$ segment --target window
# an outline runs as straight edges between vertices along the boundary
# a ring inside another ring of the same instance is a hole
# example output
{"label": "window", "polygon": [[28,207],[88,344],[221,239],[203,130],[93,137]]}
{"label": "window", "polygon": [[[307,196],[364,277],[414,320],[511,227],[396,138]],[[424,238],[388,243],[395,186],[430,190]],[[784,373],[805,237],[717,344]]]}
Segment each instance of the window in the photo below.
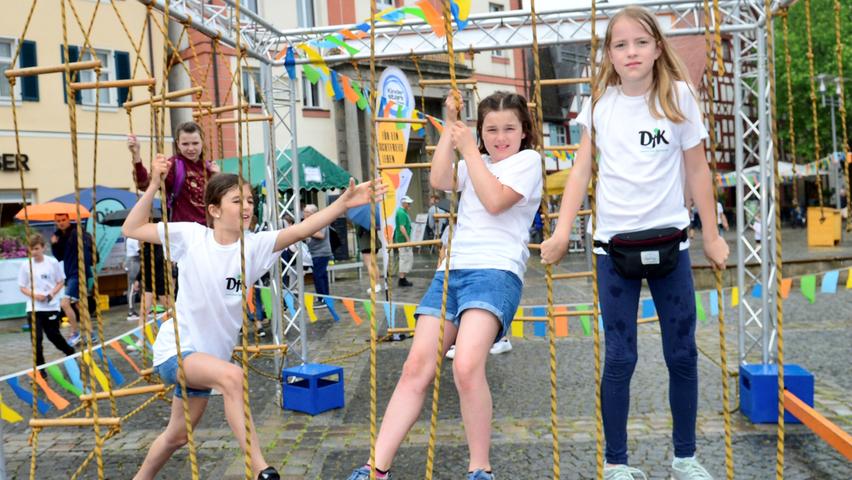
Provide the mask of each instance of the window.
{"label": "window", "polygon": [[242,85],[244,98],[246,99],[251,106],[261,106],[263,103],[263,99],[260,84],[260,73],[258,69],[250,68],[244,68],[242,71]]}
{"label": "window", "polygon": [[[86,89],[81,92],[81,105],[93,106],[97,103],[101,106],[118,106],[116,94],[116,89],[111,88],[109,89]],[[95,50],[95,54],[101,63],[101,67],[100,74],[97,80],[102,81],[110,81],[116,79],[115,70],[115,66],[111,52],[103,50]],[[82,70],[80,73],[80,82],[96,82],[95,70]],[[87,50],[83,52],[81,61],[88,61],[92,60],[91,52]]]}
{"label": "window", "polygon": [[[0,98],[7,101],[11,99],[11,93],[9,79],[4,75],[5,71],[11,68],[12,56],[13,58],[16,43],[14,40],[0,39]],[[19,97],[19,89],[16,85],[16,97]]]}
{"label": "window", "polygon": [[241,5],[242,6],[246,8],[248,10],[256,14],[258,13],[258,0],[242,0]]}
{"label": "window", "polygon": [[316,22],[314,12],[314,0],[297,0],[297,10],[298,26],[301,28],[310,28],[316,26]]}
{"label": "window", "polygon": [[567,144],[567,139],[565,126],[561,124],[549,123],[550,139],[551,145],[559,146]]}
{"label": "window", "polygon": [[381,11],[385,9],[395,7],[394,2],[393,0],[376,0],[376,7],[378,11]]}
{"label": "window", "polygon": [[302,94],[303,102],[303,107],[308,108],[322,108],[321,103],[321,93],[320,89],[321,83],[319,80],[316,84],[312,84],[308,79],[303,77],[302,79],[303,95]]}
{"label": "window", "polygon": [[[502,4],[488,3],[489,12],[503,12],[505,8]],[[491,52],[493,56],[504,57],[507,55],[505,50],[496,50]]]}

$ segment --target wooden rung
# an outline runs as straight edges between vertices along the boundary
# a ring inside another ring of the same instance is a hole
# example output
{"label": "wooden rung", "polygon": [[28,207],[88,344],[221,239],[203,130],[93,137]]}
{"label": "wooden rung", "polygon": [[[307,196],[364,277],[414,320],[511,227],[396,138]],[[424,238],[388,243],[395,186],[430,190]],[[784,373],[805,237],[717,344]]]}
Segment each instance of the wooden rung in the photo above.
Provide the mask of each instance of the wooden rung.
{"label": "wooden rung", "polygon": [[[216,114],[239,110],[240,105],[228,105],[224,106],[216,107],[209,109],[209,113]],[[249,109],[249,105],[243,105],[243,110],[247,112]]]}
{"label": "wooden rung", "polygon": [[[112,390],[112,396],[116,398],[137,395],[156,393],[164,391],[166,387],[163,384],[151,385],[121,389]],[[94,396],[95,401],[110,398],[109,392],[97,392]],[[78,398],[82,401],[90,401],[94,398],[92,394],[83,394]]]}
{"label": "wooden rung", "polygon": [[381,170],[395,169],[410,168],[430,168],[432,163],[416,163],[394,164],[389,164],[379,165],[378,169]]}
{"label": "wooden rung", "polygon": [[804,402],[789,391],[785,389],[784,394],[784,408],[804,424],[833,448],[843,455],[848,461],[852,461],[852,436],[840,428]]}
{"label": "wooden rung", "polygon": [[541,248],[541,244],[537,243],[530,243],[527,245],[529,249],[539,250]]}
{"label": "wooden rung", "polygon": [[402,118],[388,117],[373,117],[373,122],[386,123],[395,123],[418,124],[427,124],[427,120],[423,119]]}
{"label": "wooden rung", "polygon": [[576,84],[586,84],[590,83],[590,79],[587,77],[582,77],[578,78],[573,78],[551,79],[544,79],[539,82],[541,86],[573,85]]}
{"label": "wooden rung", "polygon": [[413,334],[415,330],[414,328],[410,328],[407,327],[403,328],[388,328],[387,331],[388,334]]}
{"label": "wooden rung", "polygon": [[535,108],[537,106],[536,102],[527,102],[527,107],[530,108]]}
{"label": "wooden rung", "polygon": [[[439,219],[446,219],[450,218],[451,215],[448,213],[435,213],[433,216],[434,218]],[[453,214],[453,217],[457,217],[457,214]]]}
{"label": "wooden rung", "polygon": [[199,102],[171,102],[167,101],[164,105],[162,102],[156,102],[152,104],[155,108],[207,108],[212,107],[212,102],[207,101]]}
{"label": "wooden rung", "polygon": [[64,64],[49,66],[40,66],[6,70],[5,74],[7,78],[33,76],[43,74],[65,72],[66,68],[71,71],[87,70],[91,69],[100,68],[101,64],[99,60],[91,60],[93,61],[73,62],[68,64]]}
{"label": "wooden rung", "polygon": [[[582,210],[578,210],[577,214],[575,215],[580,216],[591,215],[592,211],[589,209],[586,209]],[[561,215],[560,214],[559,212],[550,212],[546,214],[547,219],[548,218],[557,218]]]}
{"label": "wooden rung", "polygon": [[245,122],[257,122],[272,121],[273,117],[271,114],[266,116],[250,116],[244,117],[240,119],[236,118],[216,119],[215,122],[217,125],[228,124],[240,123]]}
{"label": "wooden rung", "polygon": [[144,369],[140,371],[140,376],[146,376],[153,375],[154,371],[154,369],[152,368],[147,368],[149,369]]}
{"label": "wooden rung", "polygon": [[110,81],[98,82],[79,82],[71,83],[71,88],[77,90],[92,89],[101,88],[99,89],[112,88],[126,88],[136,86],[152,86],[156,85],[156,78],[148,78],[146,79],[131,79]]}
{"label": "wooden rung", "polygon": [[594,316],[594,310],[576,310],[572,311],[568,310],[570,311],[561,312],[553,316],[566,316],[570,317],[585,316]]}
{"label": "wooden rung", "polygon": [[578,144],[572,145],[547,146],[542,149],[548,151],[570,151],[568,152],[576,151],[580,148]]}
{"label": "wooden rung", "polygon": [[549,317],[543,316],[545,317],[533,316],[518,316],[511,321],[516,322],[544,322],[549,321]]}
{"label": "wooden rung", "polygon": [[434,145],[428,145],[425,147],[425,151],[428,153],[432,153],[436,150],[436,146]]}
{"label": "wooden rung", "polygon": [[390,249],[409,247],[417,247],[437,245],[441,245],[443,243],[439,238],[434,240],[428,240],[407,242],[397,243],[391,243],[387,244],[387,248]]}
{"label": "wooden rung", "polygon": [[[423,86],[451,85],[452,83],[451,79],[426,79],[418,81],[421,86]],[[478,80],[474,78],[468,78],[464,79],[456,79],[456,85],[466,85],[477,84]]]}
{"label": "wooden rung", "polygon": [[118,417],[99,417],[96,422],[94,418],[75,418],[53,419],[31,419],[29,422],[30,427],[34,428],[57,427],[81,427],[92,426],[96,424],[103,426],[119,426],[122,420]]}
{"label": "wooden rung", "polygon": [[656,317],[652,317],[641,319],[640,319],[636,322],[639,324],[643,324],[654,323],[659,322],[659,318],[655,316]]}
{"label": "wooden rung", "polygon": [[[168,92],[164,95],[166,100],[177,98],[202,92],[202,87],[199,86],[170,92]],[[164,99],[163,95],[156,95],[147,99],[137,100],[130,102],[126,102],[123,106],[127,109],[135,108],[139,106],[148,105],[155,102],[160,102]]]}
{"label": "wooden rung", "polygon": [[573,279],[591,277],[593,272],[589,271],[586,271],[584,272],[578,272],[564,273],[556,274],[552,275],[552,279],[555,280]]}
{"label": "wooden rung", "polygon": [[[285,351],[288,349],[288,345],[281,344],[283,345],[266,345],[252,346],[248,346],[247,351],[249,353],[259,353],[263,351],[279,351],[277,350]],[[233,352],[241,352],[243,348],[242,346],[236,346]]]}

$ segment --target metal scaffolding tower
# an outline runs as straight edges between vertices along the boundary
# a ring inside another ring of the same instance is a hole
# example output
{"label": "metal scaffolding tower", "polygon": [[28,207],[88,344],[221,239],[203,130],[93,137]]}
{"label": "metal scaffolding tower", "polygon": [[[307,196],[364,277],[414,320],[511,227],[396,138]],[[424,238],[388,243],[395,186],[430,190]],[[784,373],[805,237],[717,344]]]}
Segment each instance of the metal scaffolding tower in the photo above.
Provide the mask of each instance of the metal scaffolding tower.
{"label": "metal scaffolding tower", "polygon": [[[740,363],[774,363],[776,338],[775,283],[777,272],[774,241],[753,242],[744,233],[754,219],[760,221],[764,240],[775,236],[773,157],[773,148],[767,66],[767,28],[763,0],[720,0],[721,20],[720,31],[732,39],[734,65],[737,192],[737,284],[740,294],[738,310]],[[346,25],[282,31],[252,12],[241,7],[239,31],[246,53],[263,64],[261,75],[267,106],[275,117],[274,130],[264,132],[267,148],[267,183],[270,200],[265,213],[265,221],[270,228],[282,228],[285,215],[300,220],[296,122],[296,81],[288,77],[278,53],[286,47],[322,38],[343,28],[356,28]],[[532,43],[531,16],[528,11],[505,11],[470,16],[467,27],[453,36],[455,52],[474,52],[531,47]],[[608,21],[623,5],[599,4],[596,18],[592,19],[588,8],[564,9],[537,13],[538,41],[541,46],[590,42],[591,21],[597,22],[597,32],[604,32]],[[376,22],[376,58],[384,59],[447,53],[446,37],[436,37],[426,22],[408,20],[401,24]],[[224,4],[213,4],[204,0],[168,0],[168,10],[171,17],[229,46],[236,46],[236,8],[234,0],[224,0]],[[290,262],[276,268],[274,295],[292,294],[298,301],[295,312],[285,311],[278,302],[273,312],[275,324],[287,326],[275,328],[276,340],[292,332],[301,362],[308,361],[307,345],[301,291],[303,286],[301,256],[297,253]],[[644,3],[644,7],[656,13],[668,35],[704,35],[704,2],[692,0],[670,0]],[[318,48],[329,66],[369,58],[369,37],[346,41],[360,52],[350,57],[337,49]],[[291,171],[277,172],[273,160],[277,138],[289,146]],[[280,175],[292,177],[293,195],[278,200],[275,180]],[[760,176],[756,182],[742,174],[743,168],[759,164]],[[167,0],[137,0],[161,11],[165,10]],[[773,0],[773,12],[788,6],[795,0]],[[753,216],[743,208],[746,203],[760,205]],[[298,280],[287,285],[285,272]],[[758,284],[762,287],[759,296],[750,295]],[[308,63],[306,58],[297,58],[295,64]]]}

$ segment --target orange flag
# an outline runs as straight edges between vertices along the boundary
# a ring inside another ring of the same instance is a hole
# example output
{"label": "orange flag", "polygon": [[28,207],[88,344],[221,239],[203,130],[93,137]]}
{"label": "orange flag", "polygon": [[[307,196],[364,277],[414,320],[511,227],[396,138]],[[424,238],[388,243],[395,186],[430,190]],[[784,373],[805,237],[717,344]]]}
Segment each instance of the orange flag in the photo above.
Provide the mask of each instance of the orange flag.
{"label": "orange flag", "polygon": [[341,74],[337,76],[341,82],[345,99],[351,103],[357,103],[358,99],[358,95],[354,90],[351,85],[349,77]]}
{"label": "orange flag", "polygon": [[356,312],[353,299],[343,299],[342,302],[349,313],[352,317],[356,325],[361,325],[362,321],[360,317]]}
{"label": "orange flag", "polygon": [[432,28],[437,37],[443,37],[445,34],[444,24],[442,16],[438,13],[432,5],[429,0],[420,0],[414,4],[421,9],[427,22]]}
{"label": "orange flag", "polygon": [[126,352],[117,340],[109,343],[110,348],[111,347],[123,357],[132,367],[137,373],[141,375],[141,371],[132,359],[128,356]]}
{"label": "orange flag", "polygon": [[[57,409],[62,410],[68,407],[71,404],[65,399],[49,387],[49,386],[39,373],[35,378],[37,383],[42,390],[49,401],[57,407]],[[34,378],[31,370],[26,372],[30,378]]]}
{"label": "orange flag", "polygon": [[783,299],[788,298],[792,286],[793,280],[792,278],[782,278],[781,285],[781,295]]}
{"label": "orange flag", "polygon": [[567,314],[567,306],[558,306],[554,308],[555,318],[555,333],[557,337],[567,337],[569,334],[568,319],[567,315],[560,316],[559,314]]}

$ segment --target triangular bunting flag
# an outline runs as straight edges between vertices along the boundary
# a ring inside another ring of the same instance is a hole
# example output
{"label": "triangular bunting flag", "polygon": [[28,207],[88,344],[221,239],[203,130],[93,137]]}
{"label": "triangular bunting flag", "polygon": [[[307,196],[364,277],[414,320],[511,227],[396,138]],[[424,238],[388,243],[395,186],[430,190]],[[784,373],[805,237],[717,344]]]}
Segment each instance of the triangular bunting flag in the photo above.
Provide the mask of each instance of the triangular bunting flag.
{"label": "triangular bunting flag", "polygon": [[850,268],[847,274],[846,289],[852,289],[852,268]]}
{"label": "triangular bunting flag", "polygon": [[119,386],[123,384],[124,380],[123,376],[119,370],[115,367],[113,363],[109,357],[103,354],[103,349],[98,349],[97,351],[100,356],[101,360],[101,364],[103,364],[105,358],[107,364],[110,375],[113,381],[113,386]]}
{"label": "triangular bunting flag", "polygon": [[80,396],[83,392],[74,385],[68,382],[57,365],[51,365],[45,368],[45,370],[52,379],[64,389],[76,397]]}
{"label": "triangular bunting flag", "polygon": [[405,316],[408,328],[414,329],[416,325],[415,312],[418,305],[410,304],[404,304],[403,309]]}
{"label": "triangular bunting flag", "polygon": [[339,322],[340,320],[339,314],[336,311],[336,310],[334,306],[334,299],[330,297],[325,297],[325,302],[327,306],[329,312],[335,322]]}
{"label": "triangular bunting flag", "polygon": [[[40,373],[35,378],[36,382],[46,397],[57,409],[62,410],[66,408],[70,405],[69,401],[65,399],[51,388],[49,386]],[[32,379],[33,377],[32,370],[27,371],[27,376]]]}
{"label": "triangular bunting flag", "polygon": [[383,302],[384,313],[385,315],[385,320],[389,328],[396,328],[395,317],[395,313],[396,309],[392,303],[388,302]]}
{"label": "triangular bunting flag", "polygon": [[374,321],[373,312],[372,310],[373,308],[371,301],[367,300],[361,302],[366,314],[367,320],[371,322]]}
{"label": "triangular bunting flag", "polygon": [[[524,332],[523,323],[525,322],[519,321],[513,321],[511,324],[511,335],[514,337],[524,337]],[[523,309],[518,307],[515,317],[519,317],[523,315]]]}
{"label": "triangular bunting flag", "polygon": [[90,369],[91,374],[93,374],[95,378],[101,387],[102,391],[106,391],[110,388],[107,379],[105,375],[91,358],[85,350],[82,354],[82,358],[84,362]]}
{"label": "triangular bunting flag", "polygon": [[731,306],[734,307],[738,305],[739,303],[739,291],[738,287],[734,287],[732,288],[731,297]]}
{"label": "triangular bunting flag", "polygon": [[788,298],[792,287],[793,279],[791,278],[782,278],[781,285],[781,293],[782,299]]}
{"label": "triangular bunting flag", "polygon": [[[17,378],[7,379],[7,383],[19,399],[31,406],[33,405],[33,398],[32,393],[19,385]],[[50,410],[50,406],[39,398],[37,400],[37,407],[40,414],[44,415]]]}
{"label": "triangular bunting flag", "polygon": [[806,275],[801,278],[800,284],[800,288],[802,293],[808,300],[811,304],[815,303],[816,278],[815,275]]}
{"label": "triangular bunting flag", "polygon": [[821,287],[821,293],[830,294],[835,294],[837,289],[837,285],[839,278],[839,271],[835,270],[836,271],[830,271],[825,273],[823,279]]}
{"label": "triangular bunting flag", "polygon": [[703,300],[701,295],[699,292],[695,292],[695,296],[696,312],[697,318],[699,321],[706,322],[707,318],[706,317],[706,313],[703,304]]}
{"label": "triangular bunting flag", "polygon": [[555,324],[555,329],[556,337],[567,337],[569,334],[568,316],[566,315],[567,311],[567,306],[558,306],[554,308]]}
{"label": "triangular bunting flag", "polygon": [[124,349],[118,341],[113,341],[108,345],[126,360],[137,373],[137,374],[141,374],[141,371],[135,363],[127,354]]}
{"label": "triangular bunting flag", "polygon": [[709,296],[710,316],[719,316],[719,298],[717,290],[712,290],[709,292]]}
{"label": "triangular bunting flag", "polygon": [[0,398],[0,419],[9,423],[16,423],[22,421],[23,417],[17,412],[2,401],[2,398]]}
{"label": "triangular bunting flag", "polygon": [[362,320],[355,309],[354,303],[354,299],[343,299],[342,302],[344,306],[352,318],[354,322],[358,326],[362,324]]}
{"label": "triangular bunting flag", "polygon": [[305,305],[310,322],[311,323],[315,323],[318,319],[315,312],[314,307],[314,295],[306,292],[304,295]]}
{"label": "triangular bunting flag", "polygon": [[291,293],[287,291],[284,296],[285,305],[286,305],[290,313],[291,318],[296,316],[296,311],[295,302],[293,297]]}
{"label": "triangular bunting flag", "polygon": [[[534,331],[534,336],[543,337],[547,335],[547,323],[543,321],[537,321],[533,323]],[[544,307],[534,307],[532,310],[532,316],[537,317],[545,317],[547,314],[547,309]]]}
{"label": "triangular bunting flag", "polygon": [[[592,329],[590,321],[591,317],[587,315],[583,315],[579,317],[584,336],[590,336],[592,333]],[[591,308],[589,305],[579,305],[574,308],[578,311],[588,310]]]}
{"label": "triangular bunting flag", "polygon": [[642,299],[641,306],[641,318],[650,318],[655,316],[656,314],[655,306],[652,298]]}

